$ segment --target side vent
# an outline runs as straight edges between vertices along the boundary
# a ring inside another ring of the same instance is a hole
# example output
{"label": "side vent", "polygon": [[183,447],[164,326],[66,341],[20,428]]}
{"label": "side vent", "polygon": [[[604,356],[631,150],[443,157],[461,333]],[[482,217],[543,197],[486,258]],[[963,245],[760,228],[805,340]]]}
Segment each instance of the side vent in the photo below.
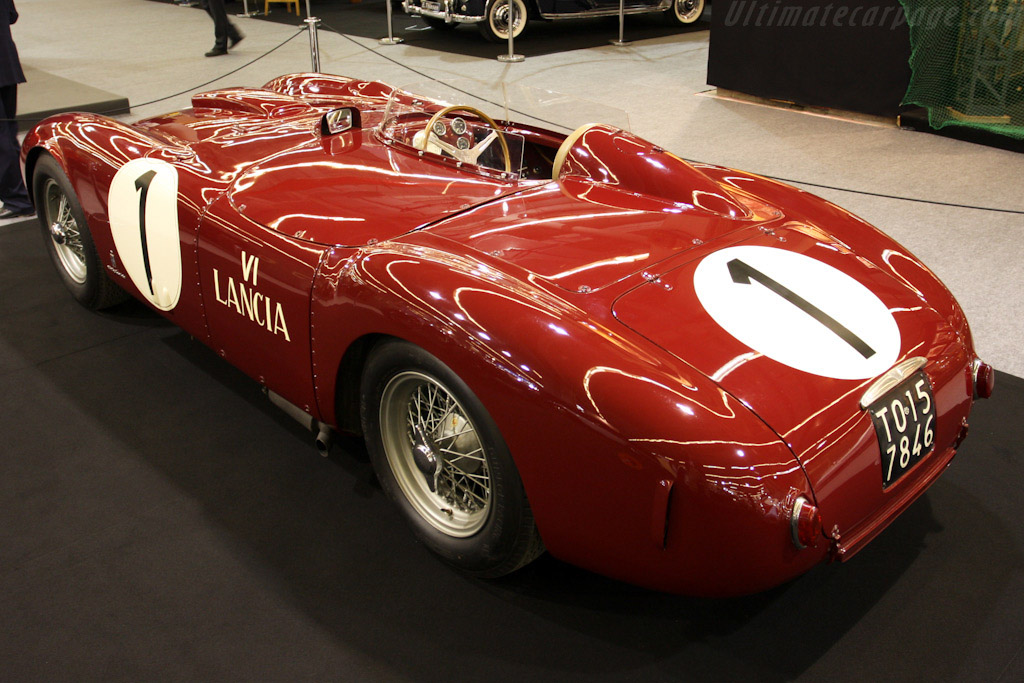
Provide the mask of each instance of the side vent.
{"label": "side vent", "polygon": [[654,542],[658,547],[664,549],[667,543],[668,527],[668,522],[671,511],[672,498],[674,487],[674,481],[663,479],[657,482],[653,498],[651,535]]}

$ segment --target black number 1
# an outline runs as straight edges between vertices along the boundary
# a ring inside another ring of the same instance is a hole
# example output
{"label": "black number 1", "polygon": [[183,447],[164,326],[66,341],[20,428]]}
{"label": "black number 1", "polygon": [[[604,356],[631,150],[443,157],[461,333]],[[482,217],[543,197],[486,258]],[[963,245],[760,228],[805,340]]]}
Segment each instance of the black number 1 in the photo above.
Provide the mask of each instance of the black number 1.
{"label": "black number 1", "polygon": [[756,280],[768,289],[792,304],[819,322],[850,345],[866,359],[871,357],[877,352],[854,333],[830,316],[791,290],[739,259],[732,259],[727,265],[732,281],[738,284],[750,284],[752,280]]}
{"label": "black number 1", "polygon": [[146,227],[146,208],[148,189],[153,179],[156,175],[156,171],[151,170],[144,173],[136,179],[135,184],[136,189],[140,191],[139,210],[139,224],[144,264],[149,289],[151,294],[154,294],[152,279],[153,281],[148,246]]}

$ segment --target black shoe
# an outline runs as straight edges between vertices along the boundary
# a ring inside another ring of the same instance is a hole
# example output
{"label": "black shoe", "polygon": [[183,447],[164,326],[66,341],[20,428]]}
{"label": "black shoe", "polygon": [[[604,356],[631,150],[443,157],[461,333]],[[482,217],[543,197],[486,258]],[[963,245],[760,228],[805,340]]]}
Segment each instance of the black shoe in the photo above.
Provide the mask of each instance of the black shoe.
{"label": "black shoe", "polygon": [[29,209],[13,210],[5,207],[0,210],[0,219],[8,219],[20,217],[26,217],[35,215],[34,209]]}
{"label": "black shoe", "polygon": [[228,54],[228,51],[226,47],[218,47],[216,46],[209,51],[205,53],[205,57],[212,57],[224,55]]}
{"label": "black shoe", "polygon": [[232,48],[243,40],[245,36],[240,31],[234,36],[229,36],[228,41],[228,47]]}

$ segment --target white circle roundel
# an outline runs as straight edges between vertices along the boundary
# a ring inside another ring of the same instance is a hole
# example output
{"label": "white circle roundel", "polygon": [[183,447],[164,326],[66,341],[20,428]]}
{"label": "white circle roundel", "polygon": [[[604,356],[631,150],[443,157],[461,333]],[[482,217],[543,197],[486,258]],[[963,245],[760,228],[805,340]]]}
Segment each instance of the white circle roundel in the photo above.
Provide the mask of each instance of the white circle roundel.
{"label": "white circle roundel", "polygon": [[182,281],[181,252],[178,227],[177,199],[178,179],[177,170],[169,163],[155,159],[140,158],[128,162],[117,171],[111,183],[108,198],[108,212],[112,236],[119,258],[132,281],[145,298],[159,309],[167,311],[175,307],[180,296]]}
{"label": "white circle roundel", "polygon": [[899,329],[891,313],[878,297],[855,279],[831,266],[808,256],[778,248],[746,245],[730,247],[709,255],[698,266],[694,275],[694,286],[699,300],[710,316],[731,335],[754,350],[783,364],[812,374],[840,379],[867,379],[881,374],[894,364],[900,352],[901,340]]}

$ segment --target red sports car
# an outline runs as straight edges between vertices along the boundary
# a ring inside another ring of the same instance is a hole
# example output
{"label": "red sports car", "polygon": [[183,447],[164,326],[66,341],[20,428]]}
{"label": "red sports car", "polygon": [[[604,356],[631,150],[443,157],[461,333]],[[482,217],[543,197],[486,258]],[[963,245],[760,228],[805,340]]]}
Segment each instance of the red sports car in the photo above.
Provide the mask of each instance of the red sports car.
{"label": "red sports car", "polygon": [[477,106],[439,102],[382,84],[313,73],[279,77],[260,89],[227,89],[196,95],[189,109],[128,124],[91,114],[63,114],[39,124],[25,139],[22,158],[48,250],[65,285],[84,306],[101,309],[132,295],[205,343],[266,388],[273,401],[309,424],[325,450],[333,430],[363,434],[382,487],[401,509],[420,541],[453,566],[484,578],[510,573],[543,552],[602,574],[664,591],[708,595],[745,594],[778,585],[825,561],[848,559],[888,525],[941,475],[964,439],[972,402],[992,392],[993,370],[977,358],[965,316],[943,284],[908,251],[860,218],[798,189],[742,171],[690,163],[617,127],[591,124],[567,134],[494,118]]}

